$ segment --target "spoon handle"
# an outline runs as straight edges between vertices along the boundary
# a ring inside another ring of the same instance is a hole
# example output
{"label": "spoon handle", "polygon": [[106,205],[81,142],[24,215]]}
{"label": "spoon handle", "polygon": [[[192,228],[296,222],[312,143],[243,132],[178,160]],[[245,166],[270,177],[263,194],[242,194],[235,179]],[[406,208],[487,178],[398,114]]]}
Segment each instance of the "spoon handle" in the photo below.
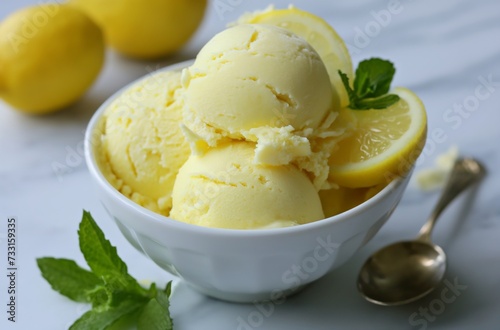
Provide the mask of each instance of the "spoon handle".
{"label": "spoon handle", "polygon": [[477,160],[470,158],[460,158],[457,159],[449,176],[448,180],[439,200],[428,220],[421,229],[419,233],[418,240],[430,242],[430,236],[432,231],[439,216],[442,212],[460,193],[483,177],[486,173],[485,167]]}

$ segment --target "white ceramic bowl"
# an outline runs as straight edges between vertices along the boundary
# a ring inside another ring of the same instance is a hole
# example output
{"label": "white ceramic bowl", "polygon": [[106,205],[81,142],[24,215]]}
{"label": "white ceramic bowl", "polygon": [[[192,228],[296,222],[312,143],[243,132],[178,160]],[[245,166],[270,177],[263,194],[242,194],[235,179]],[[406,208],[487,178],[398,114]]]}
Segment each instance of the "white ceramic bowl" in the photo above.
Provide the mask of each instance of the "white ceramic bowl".
{"label": "white ceramic bowl", "polygon": [[[281,299],[307,284],[313,282],[344,263],[361,247],[372,238],[389,217],[402,197],[410,175],[392,182],[383,190],[366,202],[344,213],[319,221],[294,227],[259,230],[235,230],[199,227],[174,220],[148,210],[128,199],[115,189],[106,179],[99,168],[96,153],[100,146],[102,114],[109,105],[124,89],[116,93],[97,110],[87,128],[85,140],[85,154],[88,167],[96,187],[98,197],[123,234],[131,244],[165,270],[183,279],[197,290],[210,296],[230,301],[247,302]],[[180,70],[191,62],[183,62],[161,70]]]}

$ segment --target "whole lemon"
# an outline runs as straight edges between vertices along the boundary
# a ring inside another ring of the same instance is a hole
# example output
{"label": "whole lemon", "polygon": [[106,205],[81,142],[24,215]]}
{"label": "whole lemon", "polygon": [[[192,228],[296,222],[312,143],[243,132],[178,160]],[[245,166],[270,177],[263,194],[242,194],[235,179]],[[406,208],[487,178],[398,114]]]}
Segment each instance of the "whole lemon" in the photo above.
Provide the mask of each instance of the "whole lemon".
{"label": "whole lemon", "polygon": [[207,0],[75,0],[70,0],[70,4],[77,6],[88,13],[103,28],[107,43],[118,51],[128,56],[143,59],[151,59],[167,55],[181,48],[188,40],[196,30],[203,18]]}
{"label": "whole lemon", "polygon": [[41,114],[55,111],[69,105],[80,97],[88,88],[96,78],[103,64],[105,47],[101,30],[85,13],[68,5],[52,4],[43,4],[22,9],[10,15],[0,25],[0,97],[14,107],[29,113]]}

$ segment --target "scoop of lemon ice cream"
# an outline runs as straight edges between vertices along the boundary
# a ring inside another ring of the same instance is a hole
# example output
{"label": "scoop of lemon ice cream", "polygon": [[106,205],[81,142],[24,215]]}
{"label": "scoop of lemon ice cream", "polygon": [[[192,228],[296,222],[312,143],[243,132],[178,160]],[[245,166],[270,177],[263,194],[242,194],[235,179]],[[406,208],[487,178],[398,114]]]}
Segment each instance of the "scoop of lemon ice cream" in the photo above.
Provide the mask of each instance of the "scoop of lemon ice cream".
{"label": "scoop of lemon ice cream", "polygon": [[[291,32],[281,28],[265,25],[249,24],[231,27],[218,34],[203,47],[192,66],[184,70],[182,79],[185,90],[184,124],[194,134],[190,135],[205,142],[204,147],[212,147],[229,138],[257,142],[256,162],[265,164],[280,165],[298,157],[308,156],[311,152],[308,138],[324,121],[331,111],[333,93],[328,74],[324,64],[318,54],[308,43]],[[273,152],[278,155],[269,157]]]}
{"label": "scoop of lemon ice cream", "polygon": [[191,155],[180,170],[173,191],[173,206],[170,216],[177,220],[193,224],[209,227],[240,229],[254,229],[292,226],[312,222],[324,218],[319,196],[308,177],[293,165],[271,166],[254,164],[255,144],[251,142],[234,141],[230,143],[224,143],[200,155]]}
{"label": "scoop of lemon ice cream", "polygon": [[181,72],[162,72],[149,76],[127,89],[116,99],[110,105],[104,114],[104,132],[102,138],[103,171],[110,182],[123,194],[142,206],[161,214],[168,215],[172,205],[171,195],[177,172],[187,159],[190,153],[189,145],[186,141],[180,128],[182,106],[176,94],[181,87],[180,78]]}

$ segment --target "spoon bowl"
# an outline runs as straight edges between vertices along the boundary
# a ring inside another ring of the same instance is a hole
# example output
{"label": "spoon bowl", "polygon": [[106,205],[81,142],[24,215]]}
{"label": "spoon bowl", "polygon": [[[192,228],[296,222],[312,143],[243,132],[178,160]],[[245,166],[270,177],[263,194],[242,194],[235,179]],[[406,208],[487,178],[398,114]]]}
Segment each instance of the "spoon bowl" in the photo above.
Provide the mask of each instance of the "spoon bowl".
{"label": "spoon bowl", "polygon": [[481,179],[486,173],[484,166],[477,160],[469,158],[461,158],[456,161],[454,165],[442,194],[433,212],[415,240],[394,243],[378,251],[366,260],[358,276],[357,285],[359,291],[367,301],[381,305],[402,305],[419,299],[433,291],[443,279],[446,269],[446,255],[440,247],[432,243],[430,237],[432,231],[439,216],[446,207],[464,190]]}
{"label": "spoon bowl", "polygon": [[392,244],[380,250],[368,259],[361,270],[358,281],[358,289],[364,293],[366,299],[374,303],[384,305],[396,305],[405,304],[418,299],[428,294],[438,286],[444,276],[446,267],[446,255],[439,246],[416,240],[418,241],[403,241]]}

